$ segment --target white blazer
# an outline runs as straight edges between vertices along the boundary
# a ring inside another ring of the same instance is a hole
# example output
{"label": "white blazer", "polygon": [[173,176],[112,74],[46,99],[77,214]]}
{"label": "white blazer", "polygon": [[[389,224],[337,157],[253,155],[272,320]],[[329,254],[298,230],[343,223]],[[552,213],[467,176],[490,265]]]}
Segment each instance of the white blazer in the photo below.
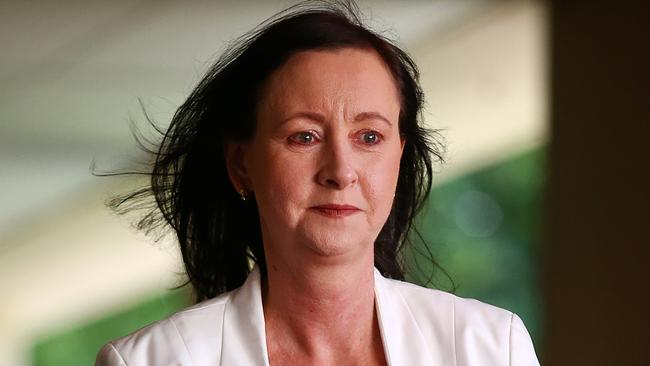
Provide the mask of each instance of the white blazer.
{"label": "white blazer", "polygon": [[[375,301],[386,360],[389,366],[445,365],[462,366],[479,366],[499,365],[528,366],[539,365],[529,334],[518,316],[510,312],[473,300],[464,299],[444,292],[385,278],[375,268]],[[242,287],[181,311],[122,338],[108,343],[98,353],[96,366],[192,365],[196,366],[219,365],[228,366],[269,365],[266,343],[259,270],[255,267]]]}

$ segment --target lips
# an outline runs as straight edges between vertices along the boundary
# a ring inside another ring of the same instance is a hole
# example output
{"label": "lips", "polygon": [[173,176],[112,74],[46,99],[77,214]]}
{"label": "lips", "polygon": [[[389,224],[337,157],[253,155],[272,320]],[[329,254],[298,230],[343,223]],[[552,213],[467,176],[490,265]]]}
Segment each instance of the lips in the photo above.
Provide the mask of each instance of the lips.
{"label": "lips", "polygon": [[337,218],[338,217],[346,217],[352,215],[361,211],[358,207],[350,205],[328,204],[310,207],[310,209],[317,213],[327,217]]}

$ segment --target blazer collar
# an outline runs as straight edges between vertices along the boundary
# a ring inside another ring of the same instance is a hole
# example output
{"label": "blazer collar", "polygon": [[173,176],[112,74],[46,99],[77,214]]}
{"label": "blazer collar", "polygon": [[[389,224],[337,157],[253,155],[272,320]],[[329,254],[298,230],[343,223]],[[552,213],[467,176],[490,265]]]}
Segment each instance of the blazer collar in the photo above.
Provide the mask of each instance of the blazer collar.
{"label": "blazer collar", "polygon": [[[269,366],[265,335],[265,327],[261,291],[261,282],[259,270],[256,265],[249,275],[243,286],[233,292],[231,299],[225,308],[223,326],[221,365],[260,365]],[[390,280],[383,277],[376,267],[374,271],[375,289],[375,301],[382,340],[386,359],[389,366],[404,365],[426,365],[443,364],[442,356],[435,357],[434,341],[425,343],[423,335],[408,306],[402,297],[391,288]]]}
{"label": "blazer collar", "polygon": [[221,360],[220,365],[262,365],[269,366],[268,354],[265,336],[265,323],[264,319],[259,268],[255,266],[249,275],[243,286],[233,291],[230,301],[226,305],[224,312]]}
{"label": "blazer collar", "polygon": [[407,303],[400,293],[395,290],[393,281],[382,276],[376,267],[374,271],[375,283],[375,301],[386,360],[389,366],[404,365],[442,365],[441,359],[433,359],[431,352],[434,345],[432,339],[425,343],[425,339]]}

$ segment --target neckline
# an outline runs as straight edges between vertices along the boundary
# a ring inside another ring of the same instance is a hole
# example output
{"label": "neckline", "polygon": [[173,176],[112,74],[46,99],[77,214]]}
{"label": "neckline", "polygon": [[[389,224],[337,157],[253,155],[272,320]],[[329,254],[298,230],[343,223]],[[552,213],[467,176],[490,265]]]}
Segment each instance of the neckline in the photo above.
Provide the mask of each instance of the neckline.
{"label": "neckline", "polygon": [[[262,364],[266,366],[270,365],[266,340],[266,329],[263,309],[260,271],[258,267],[254,266],[243,285],[234,291],[226,307],[224,315],[224,324],[222,344],[221,364]],[[390,348],[392,331],[388,325],[391,311],[387,308],[391,307],[384,300],[383,292],[380,287],[384,278],[378,270],[374,267],[374,300],[384,357],[387,365],[393,365]]]}

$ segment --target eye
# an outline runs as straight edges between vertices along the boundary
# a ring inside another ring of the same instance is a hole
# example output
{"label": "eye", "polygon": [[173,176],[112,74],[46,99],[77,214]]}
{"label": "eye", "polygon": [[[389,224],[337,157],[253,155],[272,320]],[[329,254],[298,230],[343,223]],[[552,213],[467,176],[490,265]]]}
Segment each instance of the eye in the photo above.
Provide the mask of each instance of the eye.
{"label": "eye", "polygon": [[366,130],[366,131],[361,132],[358,139],[362,144],[367,145],[375,145],[382,141],[383,138],[382,135],[375,131],[370,130]]}
{"label": "eye", "polygon": [[293,134],[289,138],[290,142],[302,145],[311,145],[317,142],[319,139],[315,131],[304,131]]}

